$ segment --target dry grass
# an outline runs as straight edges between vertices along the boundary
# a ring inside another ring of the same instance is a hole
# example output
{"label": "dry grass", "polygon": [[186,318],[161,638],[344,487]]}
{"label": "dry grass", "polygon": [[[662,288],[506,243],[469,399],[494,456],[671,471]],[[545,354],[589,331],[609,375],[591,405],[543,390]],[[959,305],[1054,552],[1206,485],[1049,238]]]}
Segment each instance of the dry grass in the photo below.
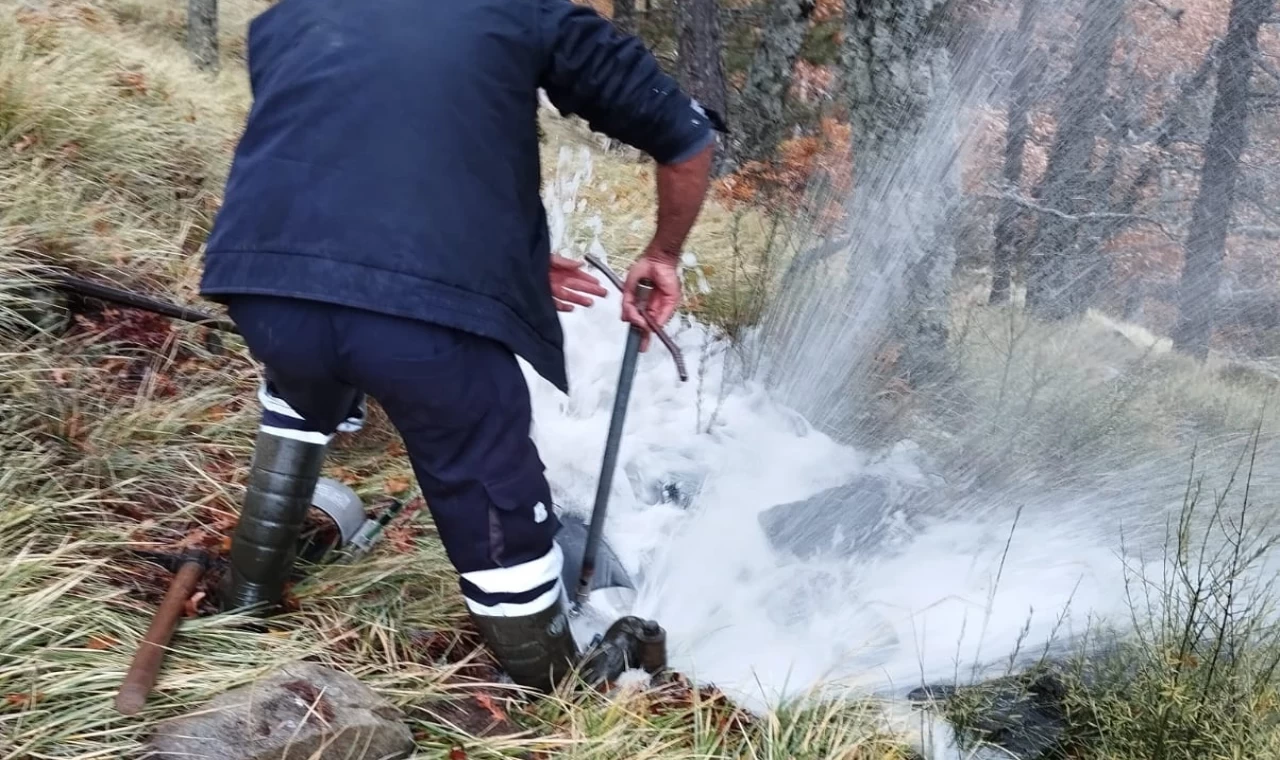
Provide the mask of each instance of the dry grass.
{"label": "dry grass", "polygon": [[[263,631],[234,616],[208,616],[186,621],[148,711],[138,720],[120,718],[110,703],[165,580],[125,551],[126,545],[221,542],[235,518],[256,425],[255,371],[234,341],[225,356],[209,353],[198,328],[121,312],[83,318],[67,335],[0,333],[0,617],[0,758],[130,758],[152,722],[195,706],[284,662],[307,657],[348,670],[407,711],[423,757],[448,757],[459,746],[471,757],[499,757],[527,750],[574,758],[894,758],[903,753],[872,706],[829,703],[788,706],[764,716],[745,716],[714,692],[676,684],[612,696],[577,691],[541,701],[503,700],[503,707],[526,732],[515,738],[475,738],[432,718],[424,708],[444,698],[462,671],[478,672],[451,571],[425,517],[396,528],[376,553],[360,565],[322,567],[292,591],[297,607]],[[55,262],[193,302],[201,246],[249,100],[240,62],[244,25],[266,2],[222,0],[223,72],[209,77],[186,63],[182,8],[157,0],[0,0],[0,327],[33,317],[28,277],[34,264]],[[1037,457],[1052,458],[1063,409],[1091,409],[1122,451],[1165,437],[1189,414],[1214,425],[1239,428],[1270,391],[1265,382],[1224,380],[1220,371],[1141,351],[1127,338],[1101,351],[1112,327],[1094,319],[1077,338],[1018,321],[1006,311],[980,310],[958,316],[967,384],[960,415],[1039,397],[1046,412],[1016,430]],[[653,228],[653,174],[646,164],[605,150],[578,125],[548,117],[544,167],[552,198],[574,200],[563,220],[566,250],[581,252],[597,242],[622,264],[642,248]],[[689,244],[711,289],[694,303],[704,317],[732,331],[753,318],[759,295],[790,252],[769,217],[710,204]],[[329,473],[351,482],[364,497],[411,496],[411,477],[394,438],[376,425],[335,452]],[[1139,361],[1153,391],[1136,400],[1118,390],[1117,405],[1078,404],[1108,382],[1106,366]],[[573,193],[574,154],[561,166],[561,149],[588,148],[593,175]],[[1129,691],[1101,704],[1122,735]]]}
{"label": "dry grass", "polygon": [[[0,7],[0,309],[0,458],[0,759],[134,757],[153,722],[202,704],[225,689],[248,683],[279,664],[305,657],[347,670],[406,710],[422,757],[496,757],[528,752],[587,758],[893,758],[898,748],[865,708],[833,705],[790,707],[753,719],[714,692],[678,681],[617,696],[572,690],[542,701],[495,697],[524,732],[513,738],[475,737],[433,718],[428,708],[446,698],[461,677],[489,674],[460,606],[454,576],[424,514],[393,529],[375,553],[357,565],[319,567],[291,591],[292,611],[272,620],[267,631],[233,615],[204,615],[185,621],[147,710],[137,720],[120,717],[110,705],[133,651],[165,586],[165,575],[127,550],[190,543],[221,547],[235,519],[256,426],[255,372],[242,345],[231,340],[224,355],[209,353],[201,329],[129,311],[82,315],[65,334],[30,328],[49,325],[40,294],[27,287],[36,265],[54,263],[90,271],[119,283],[193,302],[198,256],[248,103],[240,56],[244,24],[265,2],[222,0],[223,72],[213,77],[192,69],[182,48],[183,9],[158,0],[3,0]],[[396,438],[376,424],[335,451],[327,474],[345,479],[370,501],[390,494],[410,499],[412,479]],[[643,167],[614,155],[597,160],[597,171],[625,196],[611,206],[630,210],[607,222],[603,245],[626,251],[646,233],[621,220],[640,220],[653,190],[640,190]],[[727,214],[713,208],[696,244],[718,251]],[[605,191],[593,184],[585,200],[599,204]],[[560,144],[569,143],[570,127],[561,125]]]}

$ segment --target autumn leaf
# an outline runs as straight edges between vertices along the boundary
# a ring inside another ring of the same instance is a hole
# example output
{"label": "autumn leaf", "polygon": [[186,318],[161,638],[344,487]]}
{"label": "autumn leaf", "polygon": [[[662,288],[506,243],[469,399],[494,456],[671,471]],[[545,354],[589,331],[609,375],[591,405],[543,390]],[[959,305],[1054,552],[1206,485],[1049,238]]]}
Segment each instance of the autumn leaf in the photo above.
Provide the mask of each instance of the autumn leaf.
{"label": "autumn leaf", "polygon": [[33,133],[27,133],[18,139],[16,143],[12,146],[15,153],[22,153],[37,143],[39,138]]}
{"label": "autumn leaf", "polygon": [[297,597],[292,592],[292,582],[286,585],[286,586],[281,598],[280,606],[286,611],[291,613],[301,610],[301,604]]}
{"label": "autumn leaf", "polygon": [[490,713],[494,720],[498,722],[504,722],[508,719],[506,713],[498,706],[490,695],[482,693],[474,695],[475,701],[483,708]]}
{"label": "autumn leaf", "polygon": [[210,537],[203,529],[197,528],[188,533],[182,540],[178,542],[178,548],[183,549],[206,546],[209,542]]}
{"label": "autumn leaf", "polygon": [[466,752],[460,747],[453,747],[450,751],[449,756],[449,760],[467,760],[468,756]]}
{"label": "autumn leaf", "polygon": [[413,530],[406,522],[384,529],[384,539],[387,545],[396,553],[405,554],[413,552],[415,548]]}
{"label": "autumn leaf", "polygon": [[113,637],[96,635],[89,638],[85,645],[87,649],[98,651],[102,651],[109,650],[118,643]]}
{"label": "autumn leaf", "polygon": [[6,695],[4,698],[5,703],[12,707],[27,708],[44,698],[42,694],[15,694]]}
{"label": "autumn leaf", "polygon": [[82,419],[78,411],[72,413],[66,423],[66,433],[68,440],[75,442],[82,438],[83,428],[83,424]]}
{"label": "autumn leaf", "polygon": [[117,83],[121,88],[129,91],[134,94],[145,95],[148,89],[145,75],[140,72],[128,72],[117,75]]}
{"label": "autumn leaf", "polygon": [[402,493],[408,490],[411,486],[410,481],[407,477],[399,476],[387,478],[384,484],[383,491],[389,495],[394,495]]}

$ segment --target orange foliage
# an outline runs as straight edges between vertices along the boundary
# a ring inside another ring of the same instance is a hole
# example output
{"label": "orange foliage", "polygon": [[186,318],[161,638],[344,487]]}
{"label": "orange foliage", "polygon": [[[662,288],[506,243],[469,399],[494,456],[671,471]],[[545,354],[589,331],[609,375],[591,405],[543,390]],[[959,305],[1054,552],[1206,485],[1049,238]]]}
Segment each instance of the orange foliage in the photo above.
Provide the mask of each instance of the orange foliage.
{"label": "orange foliage", "polygon": [[842,17],[844,12],[844,0],[816,0],[814,10],[811,17],[814,23],[822,23],[831,20],[837,19]]}
{"label": "orange foliage", "polygon": [[816,102],[829,92],[835,81],[835,73],[833,67],[814,64],[799,58],[794,67],[789,93],[791,97],[800,102]]}
{"label": "orange foliage", "polygon": [[821,221],[829,224],[840,217],[840,209],[836,200],[846,195],[852,180],[852,165],[850,160],[851,126],[829,117],[822,120],[820,134],[791,138],[779,144],[777,160],[749,162],[736,172],[717,181],[716,191],[721,200],[731,207],[748,204],[764,204],[794,209],[801,204],[807,186],[816,173],[822,172],[831,186],[831,204],[819,211]]}
{"label": "orange foliage", "polygon": [[1136,33],[1131,36],[1122,36],[1117,45],[1117,60],[1122,60],[1126,53],[1133,52],[1136,58],[1137,73],[1148,80],[1158,81],[1169,75],[1192,70],[1198,66],[1213,42],[1224,34],[1231,0],[1196,0],[1178,4],[1181,15],[1176,21],[1154,2],[1132,3],[1128,12],[1128,18]]}

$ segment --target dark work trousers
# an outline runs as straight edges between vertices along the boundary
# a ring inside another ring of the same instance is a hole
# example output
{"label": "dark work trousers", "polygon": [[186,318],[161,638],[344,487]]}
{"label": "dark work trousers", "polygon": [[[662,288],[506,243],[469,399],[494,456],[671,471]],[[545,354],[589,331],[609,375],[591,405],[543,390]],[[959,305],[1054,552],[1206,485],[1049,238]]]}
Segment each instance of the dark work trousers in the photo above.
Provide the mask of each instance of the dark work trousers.
{"label": "dark work trousers", "polygon": [[359,426],[366,395],[378,401],[401,436],[448,557],[458,572],[464,598],[474,613],[507,617],[528,615],[549,608],[564,589],[559,577],[564,558],[553,539],[559,525],[553,511],[543,464],[531,438],[531,408],[528,387],[515,357],[505,346],[483,337],[424,322],[313,301],[263,296],[238,296],[228,302],[229,311],[254,357],[265,366],[261,433],[326,444],[337,431]]}

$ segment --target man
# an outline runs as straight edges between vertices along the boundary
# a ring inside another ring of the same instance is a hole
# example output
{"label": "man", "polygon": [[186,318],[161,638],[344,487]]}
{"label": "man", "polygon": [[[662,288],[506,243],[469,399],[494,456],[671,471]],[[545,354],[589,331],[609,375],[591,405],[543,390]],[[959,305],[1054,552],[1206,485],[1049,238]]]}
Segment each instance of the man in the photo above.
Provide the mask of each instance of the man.
{"label": "man", "polygon": [[543,464],[531,439],[530,398],[516,355],[563,391],[568,389],[557,311],[605,293],[598,283],[566,259],[552,258],[541,199],[536,115],[540,88],[563,113],[581,116],[595,129],[644,151],[657,161],[658,221],[653,240],[628,273],[622,319],[645,329],[631,291],[641,276],[657,284],[648,310],[659,325],[671,318],[680,298],[676,259],[705,198],[714,139],[706,113],[676,87],[638,40],[621,34],[592,10],[565,0],[378,1],[282,0],[251,22],[247,59],[254,99],[207,249],[201,294],[225,303],[266,375],[260,394],[264,408],[245,502],[233,541],[223,603],[228,609],[278,601],[329,442],[335,432],[360,428],[366,394],[378,400],[402,437],[469,610],[497,659],[517,683],[548,690],[578,655],[564,615],[563,562]]}

